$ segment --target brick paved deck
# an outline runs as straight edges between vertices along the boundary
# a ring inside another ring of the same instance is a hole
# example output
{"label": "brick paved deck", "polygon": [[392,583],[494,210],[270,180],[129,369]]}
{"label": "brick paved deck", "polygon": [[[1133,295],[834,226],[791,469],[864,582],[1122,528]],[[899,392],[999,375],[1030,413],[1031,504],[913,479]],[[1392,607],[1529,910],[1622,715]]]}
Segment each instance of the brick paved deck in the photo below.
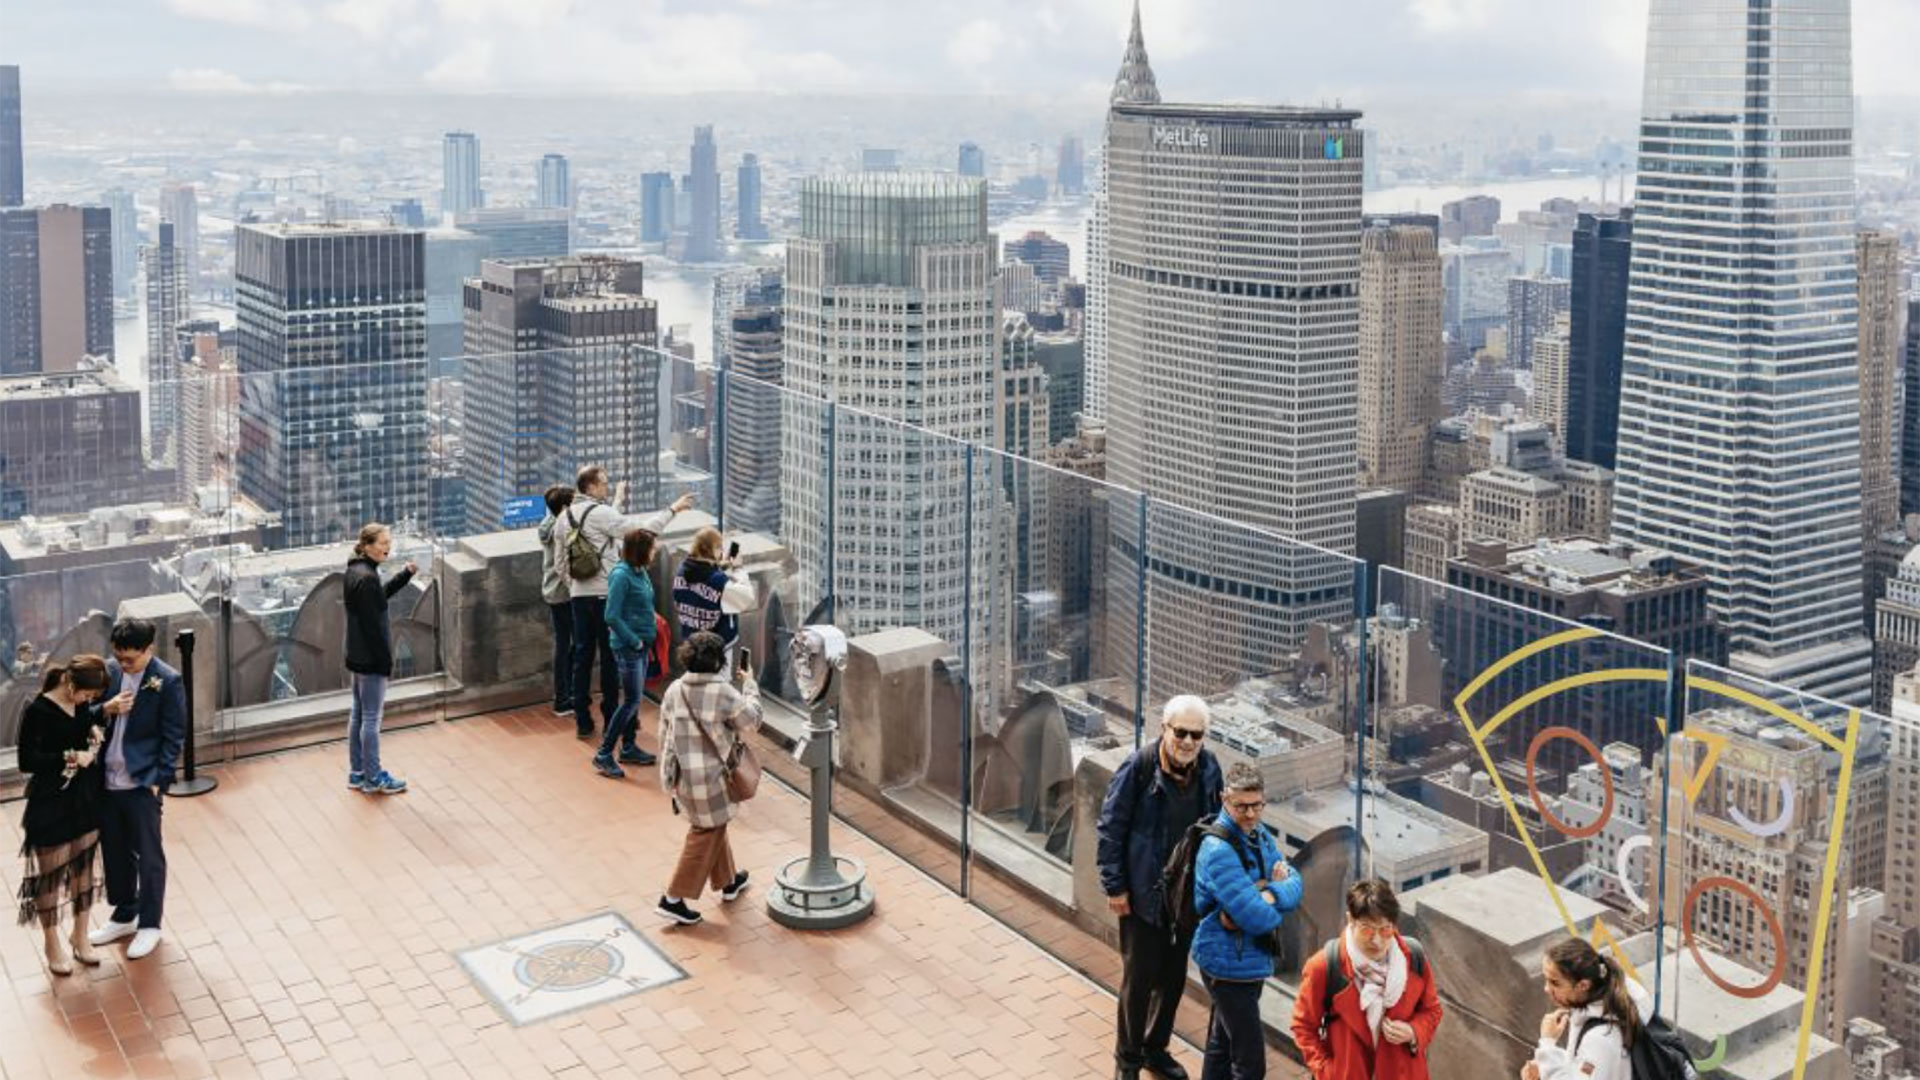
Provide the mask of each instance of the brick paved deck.
{"label": "brick paved deck", "polygon": [[[1113,999],[962,899],[845,828],[835,846],[867,861],[880,900],[876,917],[854,930],[805,936],[772,924],[764,909],[765,886],[779,860],[805,852],[807,803],[772,783],[736,826],[735,849],[757,886],[735,905],[703,898],[706,925],[671,929],[650,913],[684,830],[645,769],[618,783],[594,776],[568,721],[539,710],[500,714],[391,734],[382,750],[388,767],[414,785],[407,795],[377,800],[344,789],[345,748],[329,745],[228,766],[214,794],[166,805],[170,880],[166,940],[152,958],[129,964],[116,944],[102,967],[57,980],[44,973],[36,931],[12,927],[0,938],[0,1075],[12,1080],[46,1077],[674,1077],[709,1080],[730,1076],[941,1077],[1083,1077],[1109,1075]],[[455,959],[455,952],[606,911],[621,913],[690,978],[524,1027],[512,1026]],[[4,807],[2,888],[18,888],[19,803]]]}

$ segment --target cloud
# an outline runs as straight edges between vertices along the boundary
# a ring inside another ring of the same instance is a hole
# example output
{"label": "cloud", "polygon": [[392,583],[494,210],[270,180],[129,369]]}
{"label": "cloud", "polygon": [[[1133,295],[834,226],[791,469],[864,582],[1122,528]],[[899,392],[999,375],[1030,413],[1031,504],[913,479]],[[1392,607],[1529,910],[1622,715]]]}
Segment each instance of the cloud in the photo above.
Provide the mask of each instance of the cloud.
{"label": "cloud", "polygon": [[172,89],[193,93],[224,94],[260,94],[281,95],[307,92],[311,88],[298,84],[281,81],[253,83],[229,71],[211,68],[173,69],[168,75],[168,84]]}
{"label": "cloud", "polygon": [[457,46],[453,51],[423,74],[422,81],[429,86],[444,89],[476,90],[492,87],[491,71],[495,45],[491,40],[470,39]]}
{"label": "cloud", "polygon": [[192,18],[247,27],[267,29],[305,29],[312,21],[307,9],[297,0],[167,0],[167,7],[175,13]]}
{"label": "cloud", "polygon": [[1498,0],[1409,0],[1409,11],[1427,32],[1447,33],[1485,27],[1492,20]]}
{"label": "cloud", "polygon": [[352,29],[368,40],[397,42],[401,43],[423,39],[431,28],[418,18],[421,12],[418,0],[336,0],[322,8],[320,14],[332,22]]}
{"label": "cloud", "polygon": [[[896,0],[135,0],[89,0],[86,4],[19,1],[23,16],[7,21],[9,54],[48,70],[84,70],[80,56],[152,83],[177,68],[197,86],[208,72],[234,72],[255,93],[281,83],[387,90],[562,91],[570,89],[662,92],[842,90],[878,94],[979,90],[1069,100],[1096,111],[1120,59],[1132,5],[1126,0],[973,0],[901,4]],[[1545,94],[1626,102],[1639,98],[1649,0],[1345,0],[1332,4],[1281,3],[1277,0],[1140,0],[1144,36],[1163,91],[1172,100],[1306,101],[1337,96],[1360,107],[1391,94],[1423,99]],[[1863,94],[1920,93],[1908,55],[1920,34],[1920,1],[1854,0],[1856,88]],[[1314,42],[1365,40],[1361,51],[1314,47]]]}
{"label": "cloud", "polygon": [[534,29],[552,25],[578,13],[581,6],[572,0],[438,0],[438,11],[446,24],[507,28]]}
{"label": "cloud", "polygon": [[975,19],[962,26],[947,43],[945,54],[948,61],[959,69],[986,69],[1008,45],[1008,35],[998,22],[988,19]]}

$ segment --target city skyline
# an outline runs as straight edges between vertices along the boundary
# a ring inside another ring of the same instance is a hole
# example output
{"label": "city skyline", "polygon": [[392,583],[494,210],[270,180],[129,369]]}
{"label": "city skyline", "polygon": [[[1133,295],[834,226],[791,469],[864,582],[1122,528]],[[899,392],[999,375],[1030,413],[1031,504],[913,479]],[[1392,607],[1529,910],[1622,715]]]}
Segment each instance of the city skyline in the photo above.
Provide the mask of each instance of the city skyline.
{"label": "city skyline", "polygon": [[[651,583],[660,644],[695,628],[684,603],[722,550],[752,600],[712,585],[733,632],[740,690],[763,701],[759,731],[739,731],[780,782],[812,763],[818,851],[837,807],[866,867],[926,873],[915,908],[949,890],[1111,990],[1114,817],[1132,778],[1178,771],[1152,748],[1176,694],[1205,701],[1206,730],[1173,734],[1263,778],[1261,821],[1307,888],[1278,936],[1264,992],[1286,1011],[1296,974],[1348,918],[1340,894],[1363,876],[1406,897],[1403,928],[1441,957],[1448,1026],[1421,1040],[1434,1076],[1521,1075],[1540,1009],[1539,956],[1556,938],[1590,939],[1653,995],[1703,1073],[1747,1080],[1912,1080],[1920,1058],[1920,520],[1895,525],[1899,483],[1920,484],[1920,449],[1896,463],[1896,351],[1920,388],[1920,96],[1909,112],[1857,100],[1847,29],[1871,53],[1905,32],[1888,0],[985,0],[881,15],[867,0],[102,0],[112,27],[83,67],[96,95],[35,75],[50,64],[39,28],[25,72],[26,209],[0,209],[0,795],[18,793],[20,704],[40,693],[43,663],[105,648],[111,619],[150,612],[163,650],[191,626],[202,644],[190,730],[225,775],[280,784],[299,813],[235,815],[256,782],[189,805],[179,955],[127,968],[141,1008],[113,1008],[115,1047],[196,1059],[383,1067],[391,1040],[326,1025],[371,987],[358,959],[397,956],[408,1007],[435,1020],[400,1042],[426,1071],[521,1072],[515,1010],[552,990],[496,995],[467,955],[503,965],[500,912],[564,849],[541,832],[589,786],[613,799],[666,800],[592,778],[567,721],[592,695],[556,680],[569,645],[591,654],[577,547],[537,529],[553,489],[601,466],[615,509],[649,521],[653,559],[623,522],[621,591]],[[302,946],[246,958],[210,937],[209,885],[236,897],[276,897],[298,850],[370,845],[359,793],[313,797],[295,755],[241,759],[339,738],[348,655],[339,568],[369,521],[387,526],[395,758],[477,766],[473,744],[440,754],[433,738],[512,738],[510,798],[474,801],[462,785],[421,780],[397,820],[411,853],[405,886],[475,899],[473,919],[418,917],[398,950],[369,935],[350,887],[281,918]],[[981,1072],[975,1051],[1060,1041],[1038,1023],[972,1022],[975,1004],[926,1009],[840,1075]],[[786,944],[751,911],[727,906],[694,938],[618,933],[696,978],[733,955],[775,994],[806,974],[750,961]],[[115,980],[42,981],[6,956],[0,1010],[54,993],[67,1006],[0,1064],[96,1051],[81,1024]],[[896,888],[884,939],[841,933],[867,967],[908,950],[949,970],[982,940],[924,952]],[[583,1070],[656,1053],[688,1076],[694,1031],[629,1023]],[[304,1028],[214,1023],[221,987],[318,1010]],[[749,1052],[772,1015],[728,1030],[753,1071],[810,1070],[773,1040]],[[752,807],[742,850],[767,895],[762,842],[791,797]],[[201,32],[126,60],[125,30],[161,22]],[[616,96],[686,75],[681,55],[703,49],[712,68],[637,106]],[[807,652],[846,639],[827,697],[814,695]],[[1374,109],[1380,79],[1436,88],[1421,106]],[[1097,1048],[1019,1075],[1104,1075]],[[147,70],[153,93],[115,99],[110,78]]]}

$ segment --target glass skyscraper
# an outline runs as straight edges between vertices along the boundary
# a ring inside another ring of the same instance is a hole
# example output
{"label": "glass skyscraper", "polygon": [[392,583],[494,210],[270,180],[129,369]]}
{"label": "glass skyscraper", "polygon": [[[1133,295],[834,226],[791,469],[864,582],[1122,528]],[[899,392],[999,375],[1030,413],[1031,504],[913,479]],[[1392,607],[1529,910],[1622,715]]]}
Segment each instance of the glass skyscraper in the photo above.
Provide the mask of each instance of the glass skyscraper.
{"label": "glass skyscraper", "polygon": [[[983,468],[969,489],[964,443],[993,443],[998,329],[995,241],[987,226],[987,186],[979,179],[915,173],[865,173],[805,180],[800,188],[800,232],[788,241],[782,333],[782,382],[796,394],[782,399],[781,523],[793,551],[832,554],[831,564],[801,567],[800,610],[809,609],[831,587],[838,624],[852,635],[901,626],[921,627],[959,649],[969,629],[984,643],[987,604],[968,605],[968,582],[986,582],[990,544],[968,545],[969,524],[984,531],[994,502]],[[828,430],[818,398],[844,406]],[[984,672],[984,649],[975,651],[976,671]]]}
{"label": "glass skyscraper", "polygon": [[683,258],[690,262],[713,261],[720,257],[720,196],[717,149],[711,124],[695,127],[690,157],[691,162],[689,191],[691,195],[691,215]]}
{"label": "glass skyscraper", "polygon": [[156,462],[178,464],[176,439],[180,429],[180,404],[181,353],[177,331],[180,324],[192,317],[192,298],[186,274],[186,254],[175,242],[176,225],[164,221],[158,225],[157,243],[142,250],[146,274],[147,328],[148,430],[152,456]]}
{"label": "glass skyscraper", "polygon": [[428,436],[424,233],[390,227],[343,225],[240,224],[235,231],[240,398],[237,461],[241,493],[282,516],[288,545],[301,546],[350,540],[366,522],[423,524],[428,509]]}
{"label": "glass skyscraper", "polygon": [[1574,233],[1571,260],[1568,396],[1565,438],[1567,456],[1610,469],[1616,467],[1620,384],[1632,242],[1632,211],[1628,209],[1611,216],[1580,214]]}
{"label": "glass skyscraper", "polygon": [[112,257],[114,292],[117,299],[131,300],[139,263],[141,242],[136,204],[132,193],[122,188],[115,188],[103,193],[100,202],[108,207],[111,215]]}
{"label": "glass skyscraper", "polygon": [[672,234],[675,215],[675,194],[672,174],[665,172],[650,172],[641,175],[641,238],[643,242],[664,242]]}
{"label": "glass skyscraper", "polygon": [[1714,611],[1729,635],[1735,669],[1863,704],[1869,689],[1870,653],[1861,631],[1862,558],[1850,0],[1654,0],[1651,5],[1620,413],[1615,533],[1619,539],[1668,550],[1710,568]]}
{"label": "glass skyscraper", "polygon": [[574,199],[569,162],[565,156],[557,153],[547,153],[537,165],[537,206],[544,208],[572,208]]}
{"label": "glass skyscraper", "polygon": [[22,136],[20,69],[14,65],[0,65],[0,208],[21,206],[24,201],[24,178]]}
{"label": "glass skyscraper", "polygon": [[748,153],[743,156],[737,171],[737,200],[738,220],[735,235],[741,239],[760,240],[767,238],[767,230],[762,220],[762,173],[757,154]]}
{"label": "glass skyscraper", "polygon": [[456,131],[445,133],[443,145],[443,188],[441,207],[443,214],[454,214],[469,211],[484,206],[484,198],[480,185],[478,138],[472,133]]}

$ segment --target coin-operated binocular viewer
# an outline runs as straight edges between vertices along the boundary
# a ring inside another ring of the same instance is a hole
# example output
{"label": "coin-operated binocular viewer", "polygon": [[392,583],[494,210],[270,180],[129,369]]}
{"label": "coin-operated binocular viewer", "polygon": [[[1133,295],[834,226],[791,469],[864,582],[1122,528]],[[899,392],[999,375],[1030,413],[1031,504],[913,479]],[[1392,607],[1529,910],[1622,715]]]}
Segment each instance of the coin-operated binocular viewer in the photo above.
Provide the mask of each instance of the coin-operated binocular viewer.
{"label": "coin-operated binocular viewer", "polygon": [[809,727],[792,752],[795,761],[811,770],[811,840],[809,856],[787,862],[781,869],[768,901],[769,916],[782,925],[799,929],[833,929],[852,925],[872,913],[875,899],[866,882],[866,867],[856,858],[833,855],[830,846],[833,750],[840,694],[836,675],[845,669],[847,650],[846,635],[830,624],[803,625],[793,636],[790,654],[795,680],[809,710]]}

